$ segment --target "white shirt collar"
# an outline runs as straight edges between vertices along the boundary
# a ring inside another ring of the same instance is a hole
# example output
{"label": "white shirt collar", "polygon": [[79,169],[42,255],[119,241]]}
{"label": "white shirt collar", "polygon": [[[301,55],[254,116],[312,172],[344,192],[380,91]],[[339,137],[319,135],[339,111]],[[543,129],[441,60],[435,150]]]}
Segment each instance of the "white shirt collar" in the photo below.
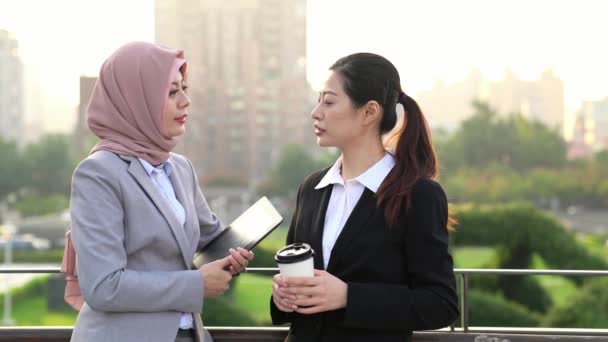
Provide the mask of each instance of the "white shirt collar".
{"label": "white shirt collar", "polygon": [[169,159],[163,163],[156,167],[152,165],[147,161],[141,158],[138,158],[138,159],[150,177],[155,170],[159,171],[162,170],[168,176],[170,176],[173,171],[173,167],[172,164]]}
{"label": "white shirt collar", "polygon": [[[386,153],[383,158],[377,162],[362,174],[354,179],[361,184],[375,193],[376,193],[381,184],[395,165],[395,159],[391,153]],[[320,189],[332,184],[344,184],[344,180],[340,172],[342,161],[341,156],[328,171],[315,188],[316,189]]]}

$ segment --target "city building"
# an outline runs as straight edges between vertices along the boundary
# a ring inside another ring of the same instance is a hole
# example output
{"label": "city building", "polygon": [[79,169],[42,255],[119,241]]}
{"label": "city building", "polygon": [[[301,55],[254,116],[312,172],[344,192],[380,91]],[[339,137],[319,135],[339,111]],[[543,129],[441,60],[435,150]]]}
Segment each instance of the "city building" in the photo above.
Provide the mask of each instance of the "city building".
{"label": "city building", "polygon": [[184,49],[188,65],[189,89],[192,102],[186,134],[178,149],[192,160],[202,182],[225,182],[254,187],[266,179],[274,163],[279,159],[282,146],[291,143],[313,146],[314,140],[309,113],[313,106],[314,96],[306,78],[306,0],[233,0],[229,1],[209,0],[156,0],[156,42],[163,45]]}
{"label": "city building", "polygon": [[7,31],[0,29],[0,138],[6,141],[11,141],[16,142],[21,146],[24,142],[24,130],[25,126],[24,113],[24,83],[23,66],[19,56],[18,42],[12,34]]}

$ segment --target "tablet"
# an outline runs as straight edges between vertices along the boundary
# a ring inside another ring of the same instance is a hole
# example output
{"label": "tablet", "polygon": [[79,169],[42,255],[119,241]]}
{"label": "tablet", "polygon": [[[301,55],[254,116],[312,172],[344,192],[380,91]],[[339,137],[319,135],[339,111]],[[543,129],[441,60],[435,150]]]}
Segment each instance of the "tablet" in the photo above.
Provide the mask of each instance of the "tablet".
{"label": "tablet", "polygon": [[252,249],[283,222],[283,218],[272,204],[268,198],[264,196],[255,203],[237,218],[210,242],[197,252],[194,257],[193,265],[197,268],[209,262],[223,258],[229,255],[229,249],[234,248],[241,247],[248,250]]}

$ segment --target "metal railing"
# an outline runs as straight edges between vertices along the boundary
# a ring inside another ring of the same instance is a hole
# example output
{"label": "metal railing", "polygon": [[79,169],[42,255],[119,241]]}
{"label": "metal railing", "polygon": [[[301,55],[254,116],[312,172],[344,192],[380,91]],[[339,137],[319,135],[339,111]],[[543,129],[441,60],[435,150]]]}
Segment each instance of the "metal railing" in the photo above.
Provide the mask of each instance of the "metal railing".
{"label": "metal railing", "polygon": [[[460,280],[460,294],[461,328],[450,327],[449,331],[456,332],[501,333],[526,334],[576,335],[597,336],[608,336],[608,329],[583,329],[561,328],[539,328],[523,327],[519,328],[497,327],[471,327],[469,324],[469,303],[468,301],[469,281],[470,276],[477,275],[503,275],[516,276],[521,275],[525,276],[542,275],[567,276],[608,276],[608,271],[596,270],[562,270],[530,269],[454,269],[455,273]],[[53,274],[60,273],[60,267],[0,267],[0,274]],[[247,273],[259,274],[278,273],[278,268],[265,268],[257,267],[255,268],[247,268]]]}

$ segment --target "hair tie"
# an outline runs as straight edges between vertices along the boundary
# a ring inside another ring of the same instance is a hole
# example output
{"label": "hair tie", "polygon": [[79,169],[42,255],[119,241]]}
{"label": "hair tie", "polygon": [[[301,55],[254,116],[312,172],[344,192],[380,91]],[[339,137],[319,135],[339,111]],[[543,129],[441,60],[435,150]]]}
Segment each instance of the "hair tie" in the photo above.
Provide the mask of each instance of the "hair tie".
{"label": "hair tie", "polygon": [[402,91],[399,96],[398,99],[398,103],[403,104],[405,104],[406,101],[408,96],[405,92]]}

